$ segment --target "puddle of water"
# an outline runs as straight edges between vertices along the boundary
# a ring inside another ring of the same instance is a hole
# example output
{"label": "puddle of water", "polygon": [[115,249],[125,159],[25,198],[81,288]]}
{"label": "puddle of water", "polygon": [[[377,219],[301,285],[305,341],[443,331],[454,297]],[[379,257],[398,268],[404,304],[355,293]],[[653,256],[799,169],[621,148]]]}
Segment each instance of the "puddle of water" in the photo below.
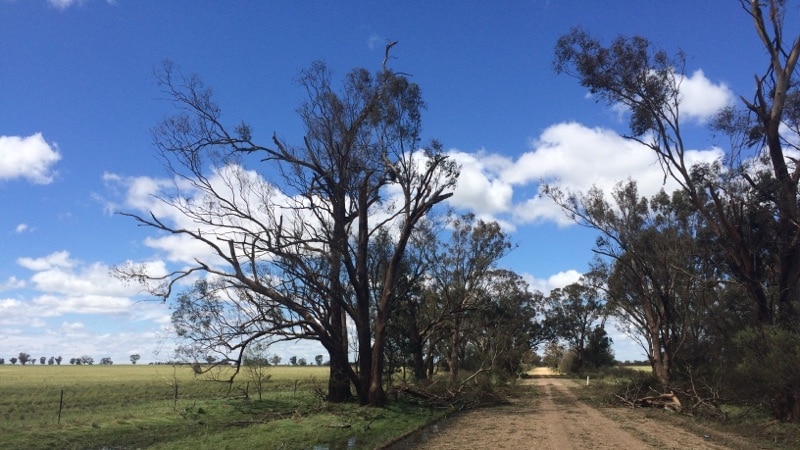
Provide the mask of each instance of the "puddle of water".
{"label": "puddle of water", "polygon": [[336,444],[327,444],[329,443],[316,444],[313,448],[313,450],[346,450],[355,448],[357,442],[355,437],[349,437],[342,445]]}

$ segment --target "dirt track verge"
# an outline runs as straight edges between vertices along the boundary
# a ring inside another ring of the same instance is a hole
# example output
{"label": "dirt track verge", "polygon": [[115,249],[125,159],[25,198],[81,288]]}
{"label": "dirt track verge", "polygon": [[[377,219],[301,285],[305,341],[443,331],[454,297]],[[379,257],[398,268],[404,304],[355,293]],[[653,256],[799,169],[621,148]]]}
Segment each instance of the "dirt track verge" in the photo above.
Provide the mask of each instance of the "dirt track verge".
{"label": "dirt track verge", "polygon": [[755,449],[753,444],[738,436],[713,431],[703,432],[689,431],[672,424],[646,416],[639,411],[623,408],[594,408],[579,400],[573,391],[577,384],[571,380],[554,377],[524,380],[534,388],[524,395],[511,401],[508,405],[471,411],[455,415],[394,445],[389,449],[433,449],[442,450],[485,449],[516,449],[533,448],[545,450],[580,449]]}

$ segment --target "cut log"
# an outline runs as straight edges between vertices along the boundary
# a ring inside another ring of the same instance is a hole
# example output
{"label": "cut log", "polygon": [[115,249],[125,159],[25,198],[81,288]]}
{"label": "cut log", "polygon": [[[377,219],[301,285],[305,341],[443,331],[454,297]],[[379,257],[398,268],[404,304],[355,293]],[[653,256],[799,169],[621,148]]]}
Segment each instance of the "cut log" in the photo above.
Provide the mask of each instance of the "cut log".
{"label": "cut log", "polygon": [[640,398],[634,401],[637,406],[646,407],[659,407],[676,412],[682,412],[683,408],[680,399],[671,391],[667,393],[651,396]]}

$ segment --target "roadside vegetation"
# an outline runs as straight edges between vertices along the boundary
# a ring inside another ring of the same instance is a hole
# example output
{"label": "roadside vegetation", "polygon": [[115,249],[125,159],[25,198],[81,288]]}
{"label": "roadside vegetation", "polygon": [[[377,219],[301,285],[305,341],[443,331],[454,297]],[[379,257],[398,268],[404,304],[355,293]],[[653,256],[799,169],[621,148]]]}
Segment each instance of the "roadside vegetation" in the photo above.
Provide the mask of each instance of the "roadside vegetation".
{"label": "roadside vegetation", "polygon": [[[678,410],[667,398],[659,399],[664,394],[658,381],[649,366],[616,366],[589,372],[566,374],[577,382],[571,387],[580,400],[600,409],[616,408],[635,409],[644,417],[668,423],[695,433],[701,436],[706,435],[723,434],[739,436],[758,444],[758,448],[781,449],[792,449],[800,447],[800,424],[776,421],[767,405],[756,405],[734,399],[721,399],[705,398],[705,403],[698,400],[684,405]],[[677,386],[672,392],[677,398],[685,400],[690,396]],[[644,398],[654,398],[652,404],[644,404],[638,400]]]}

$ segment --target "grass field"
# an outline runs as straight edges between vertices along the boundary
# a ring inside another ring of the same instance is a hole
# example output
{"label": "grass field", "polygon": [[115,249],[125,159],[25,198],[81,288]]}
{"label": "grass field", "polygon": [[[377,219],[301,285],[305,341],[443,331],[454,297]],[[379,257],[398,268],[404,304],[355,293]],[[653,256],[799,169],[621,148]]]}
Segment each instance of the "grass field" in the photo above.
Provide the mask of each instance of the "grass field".
{"label": "grass field", "polygon": [[4,366],[0,369],[0,448],[49,449],[106,449],[151,448],[167,449],[330,448],[373,448],[435,419],[434,414],[428,409],[411,403],[395,402],[385,409],[363,408],[353,404],[330,405],[322,401],[317,392],[324,391],[327,380],[327,367],[268,367],[259,401],[258,384],[252,375],[244,370],[232,385],[196,376],[190,366]]}

